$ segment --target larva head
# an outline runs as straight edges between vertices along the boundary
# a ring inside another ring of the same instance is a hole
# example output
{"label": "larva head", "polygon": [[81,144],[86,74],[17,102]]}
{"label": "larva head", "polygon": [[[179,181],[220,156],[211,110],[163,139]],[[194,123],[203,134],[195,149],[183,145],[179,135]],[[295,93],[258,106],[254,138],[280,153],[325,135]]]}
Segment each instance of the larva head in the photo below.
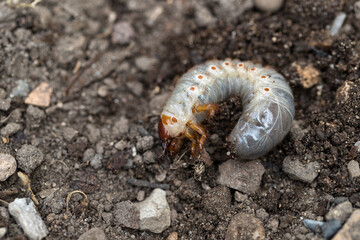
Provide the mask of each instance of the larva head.
{"label": "larva head", "polygon": [[168,116],[171,114],[162,114],[158,126],[158,130],[159,136],[162,141],[163,145],[165,145],[165,147],[170,143],[172,139],[176,137],[180,137],[184,132],[186,127],[186,124],[181,121],[183,119],[177,119],[177,118],[173,116]]}

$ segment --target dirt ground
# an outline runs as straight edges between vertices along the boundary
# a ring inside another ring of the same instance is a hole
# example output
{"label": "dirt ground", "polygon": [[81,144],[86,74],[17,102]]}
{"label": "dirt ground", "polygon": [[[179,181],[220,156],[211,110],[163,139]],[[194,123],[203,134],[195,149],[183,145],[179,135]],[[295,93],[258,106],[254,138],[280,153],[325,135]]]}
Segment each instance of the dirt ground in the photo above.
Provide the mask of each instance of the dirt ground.
{"label": "dirt ground", "polygon": [[[0,151],[15,156],[24,143],[34,146],[43,152],[44,161],[29,173],[32,189],[39,202],[37,208],[49,231],[48,239],[75,239],[94,226],[103,229],[108,239],[165,239],[173,232],[177,232],[180,239],[225,239],[227,228],[233,216],[241,212],[254,214],[261,208],[269,215],[261,219],[267,239],[323,239],[320,233],[315,234],[303,226],[302,219],[307,218],[321,220],[329,210],[332,198],[347,197],[354,208],[360,208],[359,178],[350,179],[348,169],[349,160],[360,161],[360,155],[351,150],[360,137],[360,20],[355,17],[354,0],[287,0],[278,12],[266,13],[252,7],[252,1],[192,0],[145,1],[139,0],[44,0],[33,8],[5,6],[5,2],[0,2],[0,98],[11,98],[11,107],[0,111],[0,128],[11,122],[20,124],[21,128],[0,141]],[[216,193],[209,190],[217,187],[218,165],[230,158],[225,139],[235,124],[241,110],[241,103],[233,100],[222,104],[216,118],[205,123],[210,139],[205,146],[213,163],[200,177],[195,176],[188,152],[177,164],[167,157],[157,159],[162,150],[157,131],[157,125],[162,107],[176,80],[192,66],[214,58],[218,59],[235,58],[252,61],[271,66],[286,77],[294,93],[296,114],[294,126],[286,138],[272,151],[260,159],[265,168],[259,191],[246,195],[247,200],[240,203],[234,197],[236,191],[231,189],[230,207],[214,212],[209,210],[206,199],[216,199]],[[149,195],[153,189],[127,183],[133,178],[164,184],[171,211],[171,226],[159,234],[119,226],[114,223],[113,209],[115,204],[128,200],[136,202]],[[303,164],[317,161],[321,165],[317,178],[310,183],[293,180],[282,169],[282,162],[286,156],[298,157]],[[0,199],[9,202],[29,195],[15,173],[9,178],[0,183]],[[41,82],[48,82],[53,89],[50,106],[33,108],[23,101]],[[13,219],[1,222],[7,229],[6,239],[25,239],[23,232]],[[328,32],[338,12],[346,12],[346,19],[338,34],[333,36]],[[85,192],[89,200],[89,205],[81,209],[82,196],[75,193],[70,202],[70,213],[66,211],[66,196],[75,189]],[[20,79],[30,88],[16,94]],[[96,153],[99,161],[88,161],[85,152],[93,157]],[[47,189],[54,189],[43,197],[39,193]],[[315,74],[304,77],[309,69]]]}

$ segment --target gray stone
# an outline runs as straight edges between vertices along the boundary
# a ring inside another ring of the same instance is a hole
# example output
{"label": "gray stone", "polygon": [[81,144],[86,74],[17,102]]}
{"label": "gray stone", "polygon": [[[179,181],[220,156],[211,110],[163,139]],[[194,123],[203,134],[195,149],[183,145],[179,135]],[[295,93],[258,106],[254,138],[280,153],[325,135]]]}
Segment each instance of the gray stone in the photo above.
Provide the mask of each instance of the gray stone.
{"label": "gray stone", "polygon": [[143,201],[137,204],[140,214],[140,219],[139,226],[141,230],[148,230],[155,233],[160,233],[170,226],[171,221],[170,220],[170,208],[166,199],[166,192],[161,189],[157,188],[153,190],[150,196]]}
{"label": "gray stone", "polygon": [[126,148],[130,148],[130,146],[129,142],[128,142],[124,140],[121,140],[117,142],[114,146],[116,149],[122,151],[126,149]]}
{"label": "gray stone", "polygon": [[101,133],[100,129],[96,128],[94,125],[90,124],[88,124],[87,126],[86,124],[87,136],[88,138],[91,143],[96,143],[101,137]]}
{"label": "gray stone", "polygon": [[142,71],[145,72],[150,70],[154,68],[154,66],[158,63],[158,59],[150,57],[142,56],[137,58],[136,57],[135,62],[136,66]]}
{"label": "gray stone", "polygon": [[228,227],[227,232],[225,238],[227,240],[237,240],[241,239],[254,240],[261,240],[265,238],[265,230],[263,226],[262,225],[261,221],[254,216],[249,214],[243,213],[239,213],[233,217]]}
{"label": "gray stone", "polygon": [[257,218],[258,218],[263,221],[267,219],[269,216],[269,215],[266,211],[266,210],[262,208],[257,210],[256,209],[256,214],[255,214]]}
{"label": "gray stone", "polygon": [[261,183],[262,175],[264,174],[265,170],[263,166],[259,160],[254,160],[249,162],[245,162],[234,160],[229,160],[219,165],[219,171],[220,173],[217,179],[217,182],[222,185],[238,190],[244,193],[253,193],[259,189]]}
{"label": "gray stone", "polygon": [[202,4],[198,2],[194,2],[195,4],[194,9],[195,7],[195,20],[196,24],[200,27],[211,26],[215,24],[217,20],[216,17],[213,16],[207,7]]}
{"label": "gray stone", "polygon": [[344,223],[351,214],[353,209],[352,206],[352,204],[348,201],[347,201],[337,205],[328,212],[325,217],[326,217],[326,220],[331,220],[336,219],[341,221],[341,223]]}
{"label": "gray stone", "polygon": [[318,172],[320,169],[320,164],[317,162],[311,162],[305,165],[300,162],[298,158],[293,159],[289,156],[287,156],[283,161],[283,171],[287,173],[289,177],[295,180],[299,180],[303,182],[310,183],[318,176]]}
{"label": "gray stone", "polygon": [[282,7],[284,0],[254,0],[254,3],[257,8],[262,11],[267,12],[275,12],[279,10]]}
{"label": "gray stone", "polygon": [[360,170],[359,163],[357,161],[353,160],[351,160],[348,164],[347,166],[350,177],[352,179],[360,176]]}
{"label": "gray stone", "polygon": [[245,194],[241,193],[237,191],[236,191],[234,195],[235,201],[239,202],[243,202],[248,199],[248,196]]}
{"label": "gray stone", "polygon": [[9,110],[11,105],[11,99],[9,98],[5,99],[1,99],[0,97],[0,110],[5,111]]}
{"label": "gray stone", "polygon": [[3,238],[5,235],[7,231],[7,228],[5,227],[0,227],[0,239],[4,239]]}
{"label": "gray stone", "polygon": [[30,90],[29,84],[25,81],[23,80],[19,80],[18,82],[17,80],[17,85],[16,87],[12,89],[12,91],[10,95],[11,98],[19,96],[22,97],[26,97],[28,94]]}
{"label": "gray stone", "polygon": [[10,213],[23,230],[26,236],[30,239],[38,240],[44,238],[48,235],[48,231],[46,226],[36,209],[34,203],[28,198],[17,198],[9,204],[8,208]]}
{"label": "gray stone", "polygon": [[91,165],[94,169],[98,169],[102,167],[102,160],[103,158],[101,154],[95,154],[93,158],[92,158],[90,162],[90,167]]}
{"label": "gray stone", "polygon": [[14,157],[8,154],[4,154],[0,153],[0,181],[4,181],[7,179],[16,172],[17,165],[16,161]]}
{"label": "gray stone", "polygon": [[94,227],[82,234],[78,239],[79,240],[106,240],[107,238],[104,231],[100,228],[96,227]]}
{"label": "gray stone", "polygon": [[137,150],[141,150],[144,151],[148,150],[152,148],[154,143],[154,140],[152,136],[143,136],[145,137],[141,137],[138,141],[136,145]]}
{"label": "gray stone", "polygon": [[331,237],[341,228],[342,224],[340,220],[334,219],[335,220],[331,220],[324,223],[321,227],[322,232],[324,237],[327,239]]}
{"label": "gray stone", "polygon": [[6,126],[1,129],[1,135],[6,136],[10,136],[14,134],[22,129],[22,125],[18,123],[11,122],[6,125]]}
{"label": "gray stone", "polygon": [[130,23],[125,21],[122,21],[115,24],[114,27],[111,40],[115,44],[128,44],[133,38],[135,34],[135,32],[133,28]]}
{"label": "gray stone", "polygon": [[356,19],[360,20],[360,1],[358,1],[354,4],[354,8],[355,14]]}
{"label": "gray stone", "polygon": [[31,145],[24,144],[19,150],[18,150],[16,155],[16,159],[18,163],[18,167],[23,170],[27,173],[29,174],[37,167],[42,163],[44,159],[43,157],[43,153],[37,148]]}
{"label": "gray stone", "polygon": [[41,122],[44,118],[45,120],[46,115],[44,111],[38,108],[31,105],[29,105],[26,111],[26,127],[33,128],[38,128],[41,126]]}
{"label": "gray stone", "polygon": [[332,240],[349,240],[360,239],[360,209],[357,209],[352,213],[350,217],[347,221],[343,226],[341,230],[336,234]]}
{"label": "gray stone", "polygon": [[94,158],[95,154],[95,150],[91,148],[87,148],[89,149],[86,149],[83,155],[83,162],[89,162]]}
{"label": "gray stone", "polygon": [[139,229],[140,214],[137,205],[133,203],[130,201],[122,201],[124,202],[117,203],[114,208],[114,220],[116,225],[118,225],[134,229]]}
{"label": "gray stone", "polygon": [[8,208],[2,207],[0,207],[0,221],[7,222],[9,221],[10,217],[9,213],[7,209]]}
{"label": "gray stone", "polygon": [[146,151],[143,155],[143,160],[145,164],[149,164],[154,163],[156,162],[156,158],[154,152],[150,151]]}
{"label": "gray stone", "polygon": [[78,131],[70,127],[66,127],[63,131],[63,136],[66,141],[69,142],[73,141],[76,136],[78,135]]}

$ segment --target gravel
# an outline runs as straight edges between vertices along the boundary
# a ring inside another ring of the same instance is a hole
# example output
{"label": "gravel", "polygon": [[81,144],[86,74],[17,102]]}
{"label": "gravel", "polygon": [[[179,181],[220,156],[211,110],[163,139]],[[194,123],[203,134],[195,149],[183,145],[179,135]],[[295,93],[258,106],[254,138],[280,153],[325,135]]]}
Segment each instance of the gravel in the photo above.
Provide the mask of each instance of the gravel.
{"label": "gravel", "polygon": [[287,156],[283,161],[283,171],[289,175],[289,177],[295,180],[299,180],[303,182],[309,183],[313,182],[316,177],[318,176],[318,172],[320,169],[320,164],[317,162],[311,162],[305,165],[300,162],[298,157],[293,160],[290,156]]}
{"label": "gravel", "polygon": [[139,227],[140,215],[139,210],[136,204],[135,204],[130,201],[125,201],[115,204],[114,211],[113,210],[115,224],[118,225],[134,229],[138,229]]}
{"label": "gravel", "polygon": [[267,12],[275,12],[279,10],[282,6],[284,2],[284,0],[254,0],[255,7],[262,11]]}
{"label": "gravel", "polygon": [[359,163],[357,161],[353,160],[351,160],[347,165],[348,170],[350,177],[350,179],[352,179],[356,178],[360,176],[360,170]]}
{"label": "gravel", "polygon": [[94,227],[82,234],[78,239],[79,240],[107,240],[107,238],[104,231],[100,228],[96,227]]}
{"label": "gravel", "polygon": [[239,213],[233,217],[232,218],[227,230],[225,239],[228,240],[249,239],[247,240],[261,240],[265,238],[265,230],[260,220],[254,216],[246,213]]}
{"label": "gravel", "polygon": [[135,32],[133,28],[130,23],[125,21],[121,21],[121,22],[116,23],[113,28],[113,32],[111,37],[112,43],[117,44],[128,44],[134,38],[135,34]]}
{"label": "gravel", "polygon": [[18,167],[23,170],[27,173],[29,174],[42,163],[44,159],[43,157],[43,153],[37,148],[31,145],[25,144],[18,150],[16,155],[16,159],[18,163]]}
{"label": "gravel", "polygon": [[10,136],[16,133],[22,129],[22,125],[18,123],[11,122],[6,125],[6,126],[1,129],[1,135],[4,136]]}
{"label": "gravel", "polygon": [[4,181],[14,174],[16,172],[17,164],[17,163],[14,157],[8,154],[6,154],[0,153],[0,181]]}
{"label": "gravel", "polygon": [[10,109],[11,103],[11,99],[9,98],[5,99],[1,99],[0,97],[0,110],[2,111],[6,111]]}
{"label": "gravel", "polygon": [[[360,210],[358,209],[352,213],[350,217],[347,221],[343,226],[341,230],[336,234],[332,240],[347,240],[358,239],[360,235]],[[349,236],[354,236],[354,238],[352,237]]]}
{"label": "gravel", "polygon": [[328,212],[325,217],[326,217],[327,220],[331,220],[336,219],[341,221],[341,223],[344,223],[351,214],[353,210],[352,205],[349,201],[345,201],[347,202],[343,202],[337,205]]}

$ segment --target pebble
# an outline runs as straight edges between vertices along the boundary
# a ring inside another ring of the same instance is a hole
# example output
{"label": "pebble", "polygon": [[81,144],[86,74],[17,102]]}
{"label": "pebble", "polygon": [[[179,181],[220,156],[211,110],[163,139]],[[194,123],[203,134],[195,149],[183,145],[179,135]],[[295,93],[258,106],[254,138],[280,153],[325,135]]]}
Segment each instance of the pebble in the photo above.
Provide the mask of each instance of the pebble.
{"label": "pebble", "polygon": [[[357,209],[352,213],[350,217],[347,221],[343,226],[341,230],[336,234],[332,240],[348,240],[359,239],[360,233],[360,209]],[[354,237],[354,238],[352,237],[353,235]]]}
{"label": "pebble", "polygon": [[144,56],[142,56],[135,59],[135,63],[136,65],[141,71],[146,72],[154,68],[154,66],[158,63],[158,59],[150,57]]}
{"label": "pebble", "polygon": [[0,153],[0,181],[4,181],[7,179],[16,172],[17,165],[16,161],[14,157],[8,154],[4,154]]}
{"label": "pebble", "polygon": [[9,221],[10,217],[9,213],[7,209],[8,208],[2,207],[0,205],[0,221],[7,222]]}
{"label": "pebble", "polygon": [[360,170],[359,163],[357,161],[353,160],[351,160],[348,164],[347,166],[350,177],[350,179],[352,179],[360,176]]}
{"label": "pebble", "polygon": [[112,43],[117,44],[126,44],[130,43],[134,36],[135,36],[135,32],[133,28],[130,23],[125,21],[121,21],[121,22],[116,23],[113,28],[113,32],[111,37]]}
{"label": "pebble", "polygon": [[154,142],[154,138],[151,136],[143,136],[145,137],[141,137],[136,144],[136,148],[139,150],[145,151],[151,149],[153,146]]}
{"label": "pebble", "polygon": [[140,214],[140,220],[139,224],[140,230],[148,230],[155,233],[160,233],[169,227],[171,222],[170,219],[170,208],[168,203],[166,199],[166,192],[161,189],[157,188],[153,190],[150,196],[143,201],[137,204]]}
{"label": "pebble", "polygon": [[154,163],[156,162],[156,158],[154,152],[152,151],[146,151],[143,155],[143,160],[145,164],[149,164]]}
{"label": "pebble", "polygon": [[222,185],[238,190],[244,193],[252,193],[258,190],[260,187],[262,176],[264,174],[265,170],[263,166],[259,160],[254,160],[249,162],[245,162],[234,160],[229,160],[219,165],[219,175],[217,179],[217,182]]}
{"label": "pebble", "polygon": [[11,99],[9,98],[5,99],[1,99],[0,97],[0,110],[5,111],[9,110],[11,105]]}
{"label": "pebble", "polygon": [[7,231],[7,228],[5,227],[0,227],[0,239],[4,239],[3,238],[5,235]]}
{"label": "pebble", "polygon": [[86,133],[88,138],[91,143],[95,143],[98,142],[101,137],[101,133],[100,129],[96,128],[95,126],[91,124],[87,124],[86,127]]}
{"label": "pebble", "polygon": [[337,205],[333,208],[331,208],[329,212],[325,215],[326,220],[331,220],[336,219],[341,221],[341,223],[344,223],[349,216],[351,215],[352,211],[353,210],[352,205],[349,201],[346,201]]}
{"label": "pebble", "polygon": [[29,145],[25,144],[18,150],[16,155],[16,159],[18,163],[18,167],[23,170],[27,173],[29,174],[42,163],[44,159],[43,157],[43,153],[37,148],[31,145]]}
{"label": "pebble", "polygon": [[22,125],[18,123],[10,122],[12,123],[9,123],[4,127],[1,129],[1,135],[4,136],[10,136],[14,134],[22,129]]}
{"label": "pebble", "polygon": [[44,111],[38,108],[31,105],[29,105],[26,111],[26,126],[30,128],[37,128],[41,126],[41,122],[44,118],[45,120],[46,115]]}
{"label": "pebble", "polygon": [[261,209],[256,210],[255,214],[257,218],[258,218],[263,221],[267,219],[269,216],[269,214],[267,213],[265,209],[261,208]]}
{"label": "pebble", "polygon": [[198,26],[201,27],[209,26],[214,25],[217,20],[216,17],[213,16],[207,7],[199,3],[196,3],[194,7],[195,7],[195,21]]}
{"label": "pebble", "polygon": [[221,216],[225,214],[229,209],[231,205],[231,198],[232,200],[230,189],[224,186],[218,186],[214,188],[213,188],[204,194],[202,201],[205,210],[212,214],[215,214]]}
{"label": "pebble", "polygon": [[355,15],[356,19],[360,20],[360,1],[356,1],[358,2],[355,2],[354,7]]}
{"label": "pebble", "polygon": [[292,160],[291,156],[287,156],[283,161],[282,167],[284,172],[288,174],[290,178],[294,179],[295,180],[299,180],[303,182],[310,183],[318,176],[318,172],[320,169],[320,164],[317,162],[311,162],[305,165],[300,162],[298,158]]}
{"label": "pebble", "polygon": [[53,88],[47,83],[45,82],[43,82],[38,86],[29,94],[25,100],[25,104],[29,104],[42,107],[47,107],[50,105],[52,92],[53,92]]}
{"label": "pebble", "polygon": [[275,12],[279,10],[282,6],[284,2],[284,0],[254,0],[255,7],[262,11],[267,12]]}
{"label": "pebble", "polygon": [[145,198],[145,192],[146,191],[140,190],[137,195],[137,197],[136,197],[139,202],[143,201]]}
{"label": "pebble", "polygon": [[303,222],[305,226],[306,227],[313,231],[313,232],[317,232],[317,229],[321,227],[324,223],[324,222],[312,220],[313,219],[304,219]]}
{"label": "pebble", "polygon": [[166,240],[178,240],[178,233],[176,232],[172,232],[167,238]]}
{"label": "pebble", "polygon": [[331,220],[324,223],[321,227],[322,232],[324,237],[327,239],[331,237],[341,228],[342,224],[340,220],[334,219],[335,220]]}
{"label": "pebble", "polygon": [[91,165],[94,169],[98,169],[102,167],[102,162],[103,156],[100,154],[95,154],[93,158],[90,161],[90,167]]}
{"label": "pebble", "polygon": [[137,205],[133,203],[130,201],[125,201],[115,204],[114,209],[114,220],[116,225],[118,225],[134,229],[139,229],[140,214]]}
{"label": "pebble", "polygon": [[254,216],[246,213],[239,213],[233,217],[227,229],[227,231],[225,239],[228,240],[237,240],[241,239],[254,240],[260,240],[265,238],[265,230],[260,220]]}
{"label": "pebble", "polygon": [[79,240],[106,240],[107,238],[104,231],[101,228],[95,227],[93,228],[92,228],[81,235],[80,236],[78,239]]}
{"label": "pebble", "polygon": [[87,162],[86,163],[91,161],[94,158],[95,154],[95,150],[91,148],[89,148],[85,150],[83,154],[83,159],[82,157],[83,162]]}
{"label": "pebble", "polygon": [[277,232],[279,225],[279,219],[277,217],[274,217],[270,218],[268,222],[267,227],[269,229],[273,232]]}
{"label": "pebble", "polygon": [[104,85],[102,85],[98,88],[97,92],[98,96],[105,98],[108,94],[109,90],[108,86]]}
{"label": "pebble", "polygon": [[249,197],[245,194],[239,193],[241,192],[236,191],[234,195],[235,201],[239,202],[243,202],[247,200],[248,198]]}
{"label": "pebble", "polygon": [[17,85],[16,87],[12,89],[12,91],[10,95],[11,98],[16,97],[26,97],[28,94],[30,90],[29,84],[25,81],[23,80],[19,80],[17,81]]}
{"label": "pebble", "polygon": [[32,240],[32,239],[36,240],[45,238],[48,234],[47,228],[36,209],[34,203],[28,198],[17,198],[9,204],[8,208],[9,212],[16,221],[21,227],[27,237]]}
{"label": "pebble", "polygon": [[70,127],[66,127],[63,131],[63,135],[64,139],[68,142],[72,142],[77,136],[78,135],[78,131]]}

